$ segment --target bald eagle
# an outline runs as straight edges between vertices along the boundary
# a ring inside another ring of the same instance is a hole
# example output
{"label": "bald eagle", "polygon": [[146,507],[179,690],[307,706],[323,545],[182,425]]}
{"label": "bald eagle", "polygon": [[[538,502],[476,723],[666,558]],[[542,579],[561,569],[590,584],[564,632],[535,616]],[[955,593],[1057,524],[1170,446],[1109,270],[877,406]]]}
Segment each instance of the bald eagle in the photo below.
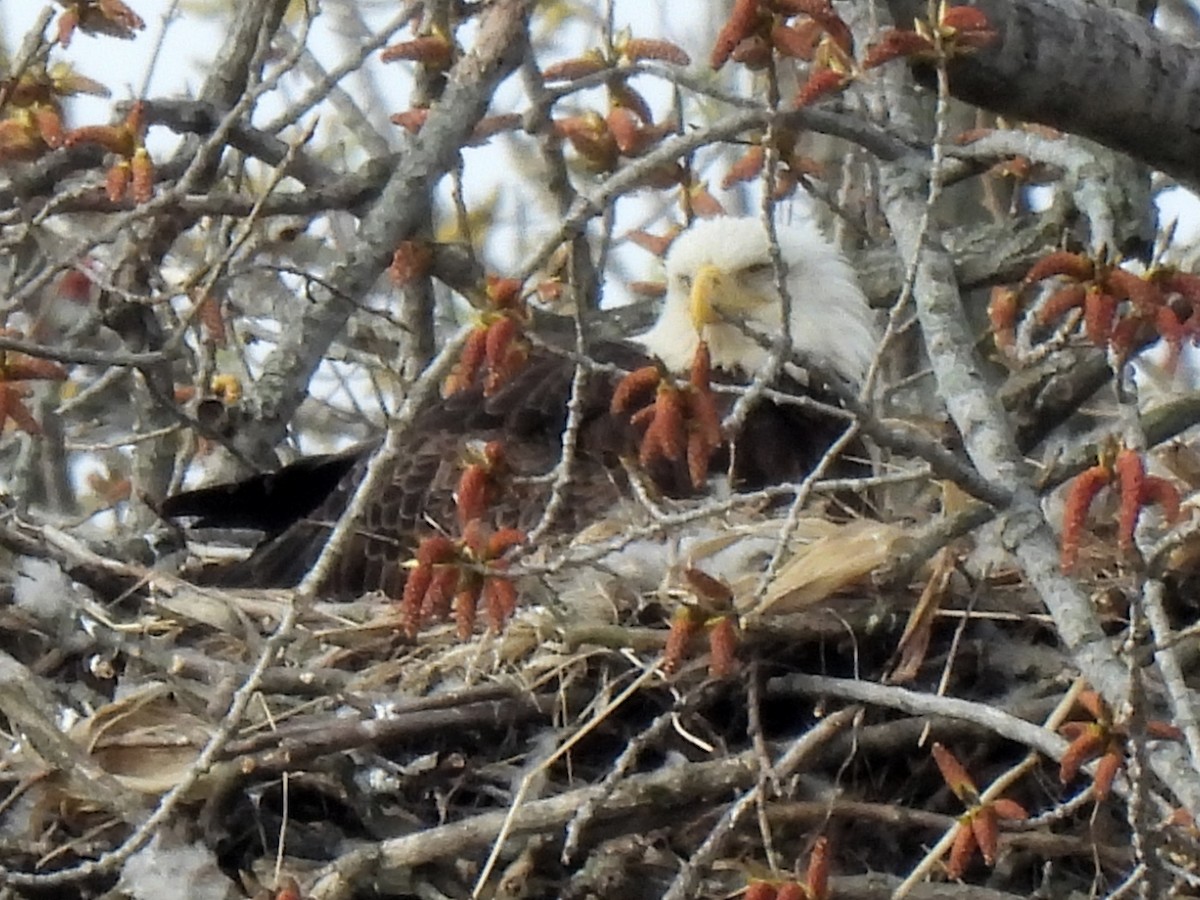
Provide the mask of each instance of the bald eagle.
{"label": "bald eagle", "polygon": [[[700,220],[676,239],[666,257],[667,292],[662,312],[653,327],[633,340],[675,372],[687,371],[700,340],[707,342],[714,367],[748,380],[767,365],[771,343],[782,328],[784,304],[778,292],[766,228],[758,218],[720,217]],[[861,382],[874,356],[877,340],[873,314],[850,265],[810,219],[804,217],[791,226],[778,228],[777,235],[790,298],[790,336],[794,348],[802,358],[820,363],[853,385]]]}
{"label": "bald eagle", "polygon": [[[428,403],[412,420],[386,486],[372,499],[321,590],[328,595],[351,598],[376,589],[396,599],[402,594],[407,562],[424,534],[454,528],[454,493],[469,447],[500,440],[504,449],[503,485],[485,511],[491,528],[530,529],[540,520],[550,496],[549,474],[559,461],[576,363],[568,352],[534,344],[519,369],[496,390],[476,383]],[[578,400],[576,453],[555,530],[569,535],[598,519],[631,493],[619,460],[637,456],[638,430],[611,409],[620,370],[633,371],[653,363],[670,373],[686,374],[702,341],[708,349],[714,377],[728,384],[747,383],[768,364],[772,347],[783,328],[784,310],[766,227],[755,218],[719,217],[696,222],[673,242],[666,258],[667,290],[660,316],[650,330],[628,341],[597,342],[589,347],[589,357],[607,366],[590,371]],[[256,528],[266,534],[246,560],[205,567],[197,580],[229,586],[282,587],[297,584],[316,561],[336,521],[346,509],[378,441],[306,460],[234,484],[196,489],[167,499],[161,511],[168,517],[198,517],[200,526]],[[806,216],[776,234],[789,298],[788,332],[798,357],[854,387],[862,380],[875,354],[877,338],[873,315],[847,261]],[[717,450],[716,466],[727,468],[733,489],[750,489],[803,478],[846,427],[847,420],[781,401],[780,394],[802,394],[829,402],[817,377],[802,385],[785,373],[774,380],[777,392],[753,405],[737,429]],[[657,465],[646,474],[665,496],[688,494],[692,488],[677,466]],[[735,393],[717,393],[718,411],[723,417],[733,405]]]}

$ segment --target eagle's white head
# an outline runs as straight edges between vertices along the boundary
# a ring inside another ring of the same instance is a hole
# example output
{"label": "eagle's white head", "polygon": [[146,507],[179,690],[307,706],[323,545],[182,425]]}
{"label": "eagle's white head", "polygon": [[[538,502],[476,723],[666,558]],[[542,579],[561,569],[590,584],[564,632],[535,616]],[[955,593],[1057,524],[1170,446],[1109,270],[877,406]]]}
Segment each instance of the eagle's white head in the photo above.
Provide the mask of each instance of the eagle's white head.
{"label": "eagle's white head", "polygon": [[[687,371],[701,337],[707,341],[714,367],[751,377],[768,362],[768,348],[782,329],[782,301],[776,289],[766,230],[760,219],[722,216],[698,221],[674,241],[666,257],[667,295],[656,325],[635,339],[674,372]],[[862,381],[873,358],[878,340],[873,314],[849,264],[836,247],[826,240],[810,217],[800,217],[794,224],[776,229],[791,300],[790,331],[794,349],[856,384]]]}

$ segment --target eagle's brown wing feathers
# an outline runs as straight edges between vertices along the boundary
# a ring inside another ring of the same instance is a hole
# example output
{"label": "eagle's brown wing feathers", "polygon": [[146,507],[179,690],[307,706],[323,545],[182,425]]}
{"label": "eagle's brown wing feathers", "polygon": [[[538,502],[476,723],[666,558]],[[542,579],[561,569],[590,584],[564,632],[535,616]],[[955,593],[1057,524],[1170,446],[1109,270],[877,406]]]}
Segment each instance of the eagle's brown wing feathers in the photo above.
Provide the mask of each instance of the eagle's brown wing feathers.
{"label": "eagle's brown wing feathers", "polygon": [[[392,597],[401,597],[408,561],[422,538],[439,530],[456,538],[454,493],[471,444],[502,440],[507,462],[485,524],[529,530],[541,520],[551,492],[548,475],[559,461],[574,365],[569,358],[538,350],[511,382],[489,398],[478,387],[427,404],[407,429],[386,486],[368,501],[361,521],[337,560],[321,593],[348,598],[377,589]],[[288,489],[298,494],[286,497],[285,510],[267,517],[273,526],[291,512],[292,522],[283,529],[263,526],[268,538],[243,561],[204,569],[198,579],[227,586],[292,586],[313,567],[332,529],[346,509],[378,444],[374,443],[327,457],[292,476],[294,466],[231,486],[203,489],[168,499],[163,512],[170,516],[199,515],[207,524],[246,524],[248,515],[238,510],[238,499],[262,505]],[[581,402],[582,423],[572,477],[556,528],[567,535],[602,517],[628,491],[616,455],[636,456],[636,437],[629,425],[608,415],[616,374],[591,372]],[[752,410],[738,439],[734,477],[738,487],[754,488],[803,477],[846,424],[796,407],[761,403]],[[592,347],[594,355],[627,370],[647,364],[647,359],[628,343]],[[664,493],[679,495],[690,491],[686,462],[649,473]],[[723,471],[724,461],[717,459],[714,471]],[[854,467],[842,466],[839,474],[848,474]]]}
{"label": "eagle's brown wing feathers", "polygon": [[[527,531],[539,522],[551,494],[547,478],[560,458],[573,365],[566,357],[540,353],[505,387],[489,398],[476,388],[431,403],[415,417],[396,456],[387,485],[368,502],[358,526],[337,559],[321,592],[347,598],[377,589],[394,598],[401,595],[406,572],[404,567],[421,538],[438,530],[456,537],[454,493],[471,445],[502,440],[506,461],[485,523],[495,528],[514,527]],[[334,526],[347,507],[378,444],[372,442],[337,457],[349,461],[333,487],[296,477],[285,482],[297,491],[323,490],[323,496],[292,499],[291,508],[305,510],[287,527],[271,535],[244,560],[206,567],[197,580],[224,586],[292,586],[299,582],[315,563]],[[583,515],[599,515],[619,497],[617,487],[605,473],[604,458],[628,445],[631,434],[607,415],[612,378],[598,374],[589,379],[581,409],[585,433],[559,528],[575,528]],[[209,525],[243,525],[247,517],[238,510],[238,497],[252,503],[263,500],[262,482],[279,483],[282,472],[257,476],[235,485],[181,494],[165,502],[163,512],[170,516],[199,515]]]}

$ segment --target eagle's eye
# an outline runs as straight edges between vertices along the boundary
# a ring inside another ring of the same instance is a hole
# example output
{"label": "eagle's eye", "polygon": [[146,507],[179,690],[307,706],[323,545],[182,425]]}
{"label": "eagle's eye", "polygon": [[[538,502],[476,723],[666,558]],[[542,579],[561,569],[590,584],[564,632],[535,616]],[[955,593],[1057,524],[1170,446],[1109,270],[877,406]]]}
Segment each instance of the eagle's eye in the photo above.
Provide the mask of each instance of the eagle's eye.
{"label": "eagle's eye", "polygon": [[743,274],[752,278],[756,278],[760,276],[773,274],[773,266],[770,261],[764,261],[747,266],[742,271]]}
{"label": "eagle's eye", "polygon": [[690,292],[693,284],[693,276],[686,274],[682,274],[677,277],[679,283],[685,292]]}

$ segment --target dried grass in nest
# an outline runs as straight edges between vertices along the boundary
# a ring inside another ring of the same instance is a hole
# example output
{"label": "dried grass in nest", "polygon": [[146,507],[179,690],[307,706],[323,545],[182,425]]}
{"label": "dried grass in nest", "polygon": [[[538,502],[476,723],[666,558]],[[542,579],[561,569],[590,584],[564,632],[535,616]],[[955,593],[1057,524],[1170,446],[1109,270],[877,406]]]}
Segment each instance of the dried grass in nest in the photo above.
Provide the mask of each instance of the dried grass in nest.
{"label": "dried grass in nest", "polygon": [[[905,619],[925,630],[925,641],[905,659],[911,685],[937,703],[937,673],[947,673],[954,694],[995,704],[1026,702],[1016,713],[1035,717],[1030,687],[1053,690],[1062,663],[1021,649],[1031,630],[1043,632],[1023,585],[1006,572],[972,585],[955,573],[959,552],[946,551],[945,575],[921,620],[914,611],[937,573],[922,576],[916,589],[877,594],[868,581],[909,539],[903,528],[864,521],[799,520],[768,583],[759,579],[778,542],[779,522],[754,513],[696,530],[685,539],[629,548],[555,576],[529,576],[528,601],[502,634],[457,641],[452,624],[434,625],[410,643],[401,638],[395,608],[376,600],[298,607],[289,634],[257,678],[242,723],[225,736],[208,769],[179,800],[172,819],[244,877],[272,886],[279,838],[281,866],[314,898],[347,898],[371,882],[386,896],[464,895],[478,882],[489,896],[728,896],[767,865],[762,827],[769,830],[774,862],[787,870],[803,858],[816,831],[831,835],[836,872],[884,870],[903,876],[959,811],[938,799],[938,782],[915,738],[929,725],[942,741],[968,738],[975,750],[967,762],[980,783],[1014,751],[978,722],[887,711],[898,690],[880,683],[895,668]],[[229,701],[245,688],[265,645],[293,607],[290,593],[204,590],[159,577],[144,600],[119,612],[92,607],[97,647],[124,668],[120,698],[100,703],[66,733],[23,727],[28,739],[6,757],[27,831],[13,830],[21,861],[67,866],[117,846],[160,797],[192,774],[200,749],[227,724]],[[742,617],[741,673],[724,683],[706,679],[703,647],[672,679],[655,670],[672,604],[684,601],[683,566],[699,567],[730,583]],[[857,708],[826,693],[837,677],[815,691],[777,677],[815,670],[878,690],[850,743]],[[1069,830],[1060,847],[1065,882],[1093,864],[1093,839]],[[992,648],[956,648],[952,639],[967,611],[994,636]],[[834,877],[836,896],[879,896],[856,882]],[[626,571],[658,553],[662,565],[631,585]],[[39,705],[0,691],[6,716]],[[1007,836],[1001,847],[1025,848],[1026,860],[1050,850]],[[50,685],[15,662],[12,679]],[[1115,871],[1122,863],[1102,841],[1099,856]],[[55,855],[34,852],[56,834]],[[572,547],[612,539],[597,532]],[[44,700],[42,718],[62,705]]]}

